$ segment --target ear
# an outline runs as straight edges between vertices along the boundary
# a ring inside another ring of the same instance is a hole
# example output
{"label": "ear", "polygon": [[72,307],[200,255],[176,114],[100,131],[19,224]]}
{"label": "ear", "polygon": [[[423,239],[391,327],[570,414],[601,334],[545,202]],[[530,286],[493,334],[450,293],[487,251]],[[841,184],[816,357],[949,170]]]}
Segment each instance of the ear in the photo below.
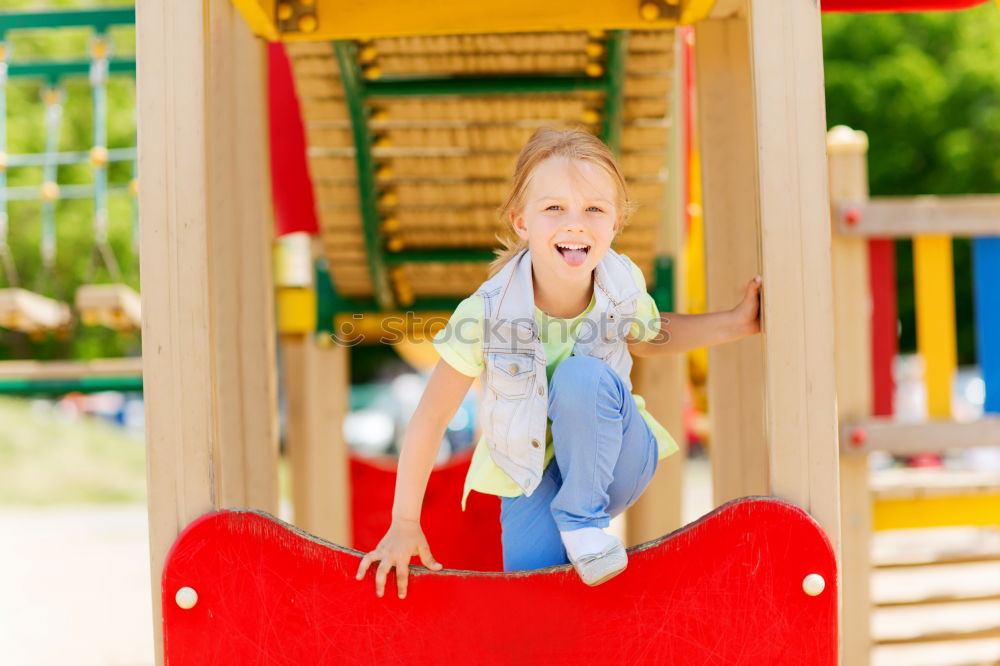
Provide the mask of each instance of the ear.
{"label": "ear", "polygon": [[527,240],[528,236],[528,232],[524,218],[520,211],[516,210],[511,210],[509,216],[512,227],[519,238]]}

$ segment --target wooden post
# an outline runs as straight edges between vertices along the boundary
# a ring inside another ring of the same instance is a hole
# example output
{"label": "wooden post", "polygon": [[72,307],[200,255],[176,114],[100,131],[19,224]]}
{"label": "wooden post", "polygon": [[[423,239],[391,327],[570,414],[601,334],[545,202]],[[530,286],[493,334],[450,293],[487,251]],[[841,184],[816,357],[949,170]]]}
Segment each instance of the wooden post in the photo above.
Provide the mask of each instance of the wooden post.
{"label": "wooden post", "polygon": [[760,252],[764,274],[763,317],[765,422],[772,493],[809,511],[825,529],[840,563],[839,478],[835,391],[831,242],[825,146],[825,103],[819,3],[807,2],[786,3],[780,0],[750,0],[749,24],[755,124],[756,168],[759,193],[757,216],[761,239]]}
{"label": "wooden post", "polygon": [[324,539],[347,546],[351,545],[349,455],[343,432],[343,422],[348,410],[349,370],[349,348],[326,339],[307,334],[282,336],[281,348],[286,420],[286,454],[291,465],[292,495],[295,525]]}
{"label": "wooden post", "polygon": [[[778,0],[746,0],[743,11],[719,23],[707,21],[698,26],[699,80],[704,87],[699,96],[705,140],[706,216],[734,237],[749,223],[757,226],[759,243],[747,248],[742,236],[737,242],[749,267],[749,253],[756,250],[764,281],[762,304],[763,334],[757,344],[763,344],[762,382],[749,382],[733,373],[739,390],[728,403],[715,399],[709,410],[745,410],[758,392],[763,394],[763,429],[768,459],[768,493],[805,508],[823,526],[840,561],[839,483],[835,391],[829,206],[825,148],[825,119],[819,3],[785,3]],[[729,184],[740,195],[739,204],[721,192],[727,172],[736,180]],[[719,137],[730,127],[731,144]],[[708,265],[723,259],[709,254]],[[750,183],[756,183],[754,198],[749,196]],[[745,419],[754,424],[756,412]],[[754,218],[741,224],[744,214]]]}
{"label": "wooden post", "polygon": [[[839,417],[842,422],[859,421],[871,416],[873,400],[869,259],[867,238],[834,234],[832,240],[836,359],[836,380]],[[869,481],[868,454],[840,455],[843,560],[841,574],[841,585],[843,604],[843,664],[865,666],[869,663],[871,647],[870,549],[872,529],[872,500]],[[867,135],[839,125],[828,133],[830,203],[842,200],[861,202],[868,198],[867,164]]]}
{"label": "wooden post", "polygon": [[[748,22],[745,15],[697,23],[695,30],[699,131],[701,138],[708,310],[733,308],[748,280],[759,272],[759,232],[755,222],[757,196],[754,133],[753,103]],[[709,448],[712,464],[713,496],[716,506],[741,496],[769,494],[768,457],[764,428],[764,367],[759,336],[709,349],[708,396],[711,439]]]}
{"label": "wooden post", "polygon": [[[683,474],[687,453],[686,437],[683,420],[683,408],[686,380],[686,357],[682,354],[655,358],[636,358],[633,379],[636,393],[645,397],[647,410],[672,434],[680,447],[680,451],[660,461],[655,475],[640,498],[626,513],[626,540],[628,546],[640,544],[678,529],[683,525]],[[673,309],[679,313],[684,310],[683,216],[684,156],[681,116],[682,110],[681,39],[674,39],[675,74],[672,93],[672,122],[668,150],[669,176],[664,223],[658,226],[655,241],[656,255],[673,257]]]}
{"label": "wooden post", "polygon": [[270,247],[272,228],[268,203],[265,108],[265,52],[230,3],[202,1],[175,3],[164,0],[148,0],[137,5],[137,72],[139,115],[143,362],[146,417],[149,521],[156,663],[163,664],[160,575],[166,555],[177,534],[202,513],[225,507],[247,506],[277,513],[277,449],[274,362],[274,334]]}

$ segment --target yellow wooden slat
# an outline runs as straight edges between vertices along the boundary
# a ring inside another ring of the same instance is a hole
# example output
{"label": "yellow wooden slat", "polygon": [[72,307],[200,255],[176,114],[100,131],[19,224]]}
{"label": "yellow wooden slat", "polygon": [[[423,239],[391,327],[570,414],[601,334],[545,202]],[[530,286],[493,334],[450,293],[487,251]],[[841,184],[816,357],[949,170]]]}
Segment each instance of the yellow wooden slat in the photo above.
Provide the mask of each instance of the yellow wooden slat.
{"label": "yellow wooden slat", "polygon": [[[642,3],[631,0],[552,0],[542,3],[532,0],[507,0],[503,2],[467,2],[460,0],[447,0],[430,4],[409,2],[405,0],[387,0],[377,3],[344,3],[339,0],[318,0],[306,7],[303,2],[290,2],[290,21],[277,21],[281,39],[287,41],[343,39],[366,39],[413,35],[435,35],[619,29],[644,30],[671,28],[681,23],[692,23],[703,18],[711,8],[711,0],[689,0],[682,2],[679,20],[657,10],[660,5],[652,2]],[[262,36],[268,36],[269,26],[261,25],[258,5],[264,6],[266,0],[238,0],[238,4]]]}
{"label": "yellow wooden slat", "polygon": [[1000,526],[1000,493],[985,493],[928,497],[879,499],[874,502],[873,519],[873,529],[880,530],[956,526]]}
{"label": "yellow wooden slat", "polygon": [[927,394],[928,415],[933,418],[951,418],[951,387],[957,364],[953,270],[951,237],[942,235],[913,237],[913,245],[917,338],[918,351],[925,362],[925,374],[924,378]]}

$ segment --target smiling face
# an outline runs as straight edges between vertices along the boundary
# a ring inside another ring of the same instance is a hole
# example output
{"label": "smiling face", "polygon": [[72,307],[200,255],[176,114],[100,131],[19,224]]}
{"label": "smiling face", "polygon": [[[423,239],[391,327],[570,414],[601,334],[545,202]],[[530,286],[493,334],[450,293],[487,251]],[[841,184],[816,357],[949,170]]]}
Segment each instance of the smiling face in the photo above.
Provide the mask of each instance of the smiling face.
{"label": "smiling face", "polygon": [[618,227],[617,193],[611,176],[601,167],[589,161],[560,157],[548,158],[537,165],[531,175],[521,209],[510,213],[512,226],[519,237],[527,240],[535,272],[540,279],[562,281],[575,284],[587,280],[610,246]]}

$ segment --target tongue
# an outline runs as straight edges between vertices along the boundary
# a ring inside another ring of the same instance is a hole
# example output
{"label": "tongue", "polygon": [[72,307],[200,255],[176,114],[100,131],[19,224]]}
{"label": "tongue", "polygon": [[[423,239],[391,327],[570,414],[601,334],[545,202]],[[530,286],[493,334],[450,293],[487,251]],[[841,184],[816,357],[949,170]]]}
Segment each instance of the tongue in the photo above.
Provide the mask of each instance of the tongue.
{"label": "tongue", "polygon": [[583,264],[588,253],[583,249],[564,249],[560,251],[566,262],[572,266],[578,266]]}

